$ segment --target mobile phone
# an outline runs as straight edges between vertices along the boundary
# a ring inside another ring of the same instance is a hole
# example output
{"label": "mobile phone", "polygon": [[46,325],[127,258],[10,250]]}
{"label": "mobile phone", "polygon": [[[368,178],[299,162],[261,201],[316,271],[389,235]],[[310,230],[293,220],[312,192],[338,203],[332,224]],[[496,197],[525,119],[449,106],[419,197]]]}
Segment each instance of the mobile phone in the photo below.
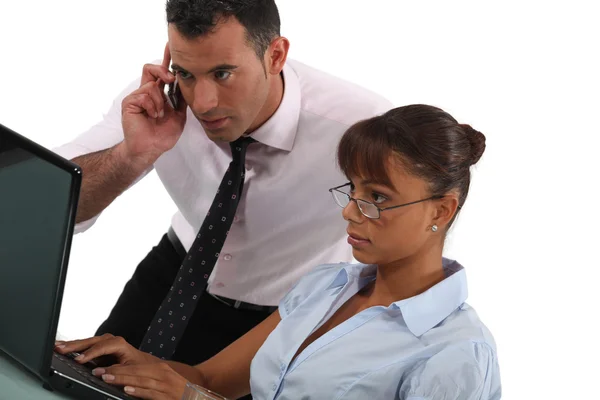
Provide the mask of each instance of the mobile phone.
{"label": "mobile phone", "polygon": [[165,85],[165,92],[167,99],[169,103],[174,109],[178,109],[179,105],[179,100],[181,96],[181,93],[179,87],[177,77],[174,82],[169,84]]}

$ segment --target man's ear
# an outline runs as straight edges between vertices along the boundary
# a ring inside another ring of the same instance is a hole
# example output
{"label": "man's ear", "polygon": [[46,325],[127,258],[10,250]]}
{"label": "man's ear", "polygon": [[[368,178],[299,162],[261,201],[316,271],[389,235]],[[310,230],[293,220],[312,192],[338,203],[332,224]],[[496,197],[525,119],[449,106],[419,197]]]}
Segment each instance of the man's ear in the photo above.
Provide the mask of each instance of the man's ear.
{"label": "man's ear", "polygon": [[276,75],[280,73],[283,69],[286,62],[290,44],[288,39],[284,37],[278,37],[272,41],[265,53],[266,71],[272,75]]}

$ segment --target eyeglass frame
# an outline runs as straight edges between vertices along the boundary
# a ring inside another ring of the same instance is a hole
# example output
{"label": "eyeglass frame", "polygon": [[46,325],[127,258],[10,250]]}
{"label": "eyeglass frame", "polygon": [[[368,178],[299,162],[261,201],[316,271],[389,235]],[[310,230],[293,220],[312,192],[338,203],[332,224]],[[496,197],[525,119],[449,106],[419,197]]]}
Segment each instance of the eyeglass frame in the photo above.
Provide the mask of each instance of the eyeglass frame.
{"label": "eyeglass frame", "polygon": [[[431,200],[435,200],[440,199],[445,197],[445,195],[435,195],[428,198],[407,203],[399,205],[382,208],[378,207],[375,203],[361,199],[354,198],[348,193],[344,192],[339,189],[352,184],[350,181],[345,184],[329,189],[330,194],[331,193],[335,203],[342,208],[346,207],[353,201],[356,203],[358,208],[362,215],[370,219],[380,219],[382,211],[403,207]],[[360,206],[359,201],[374,206],[378,211],[378,217],[372,217],[365,214]],[[338,192],[347,196],[349,200],[347,206],[341,206],[337,201],[335,196],[334,191]]]}

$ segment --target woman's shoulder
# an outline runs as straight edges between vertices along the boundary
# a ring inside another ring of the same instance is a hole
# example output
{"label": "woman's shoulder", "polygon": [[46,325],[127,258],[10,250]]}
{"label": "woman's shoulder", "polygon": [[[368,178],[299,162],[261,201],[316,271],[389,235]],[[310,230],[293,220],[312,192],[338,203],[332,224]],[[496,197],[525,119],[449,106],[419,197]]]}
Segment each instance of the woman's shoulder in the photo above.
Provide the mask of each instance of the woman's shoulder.
{"label": "woman's shoulder", "polygon": [[435,354],[419,363],[401,382],[399,389],[400,398],[453,399],[459,398],[488,399],[500,399],[501,393],[500,375],[497,356],[494,349],[484,342],[475,342],[468,340],[458,340],[448,344]]}
{"label": "woman's shoulder", "polygon": [[445,332],[451,332],[452,334],[449,344],[454,343],[468,343],[466,342],[479,343],[489,346],[492,351],[496,352],[496,342],[491,332],[486,325],[480,318],[477,312],[472,306],[465,302],[453,313],[444,320],[436,329]]}

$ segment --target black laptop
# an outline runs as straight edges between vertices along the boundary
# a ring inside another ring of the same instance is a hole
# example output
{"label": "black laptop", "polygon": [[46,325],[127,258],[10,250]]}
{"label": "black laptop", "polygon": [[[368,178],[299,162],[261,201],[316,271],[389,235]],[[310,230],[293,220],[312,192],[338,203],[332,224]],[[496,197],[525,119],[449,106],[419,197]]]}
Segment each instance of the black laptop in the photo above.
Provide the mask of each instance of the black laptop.
{"label": "black laptop", "polygon": [[82,171],[78,166],[0,124],[0,348],[5,353],[24,369],[37,376],[46,389],[59,391],[78,399],[133,399],[117,387],[111,386],[91,374],[93,364],[81,365],[71,359],[76,355],[62,356],[53,351],[61,306],[82,175]]}

